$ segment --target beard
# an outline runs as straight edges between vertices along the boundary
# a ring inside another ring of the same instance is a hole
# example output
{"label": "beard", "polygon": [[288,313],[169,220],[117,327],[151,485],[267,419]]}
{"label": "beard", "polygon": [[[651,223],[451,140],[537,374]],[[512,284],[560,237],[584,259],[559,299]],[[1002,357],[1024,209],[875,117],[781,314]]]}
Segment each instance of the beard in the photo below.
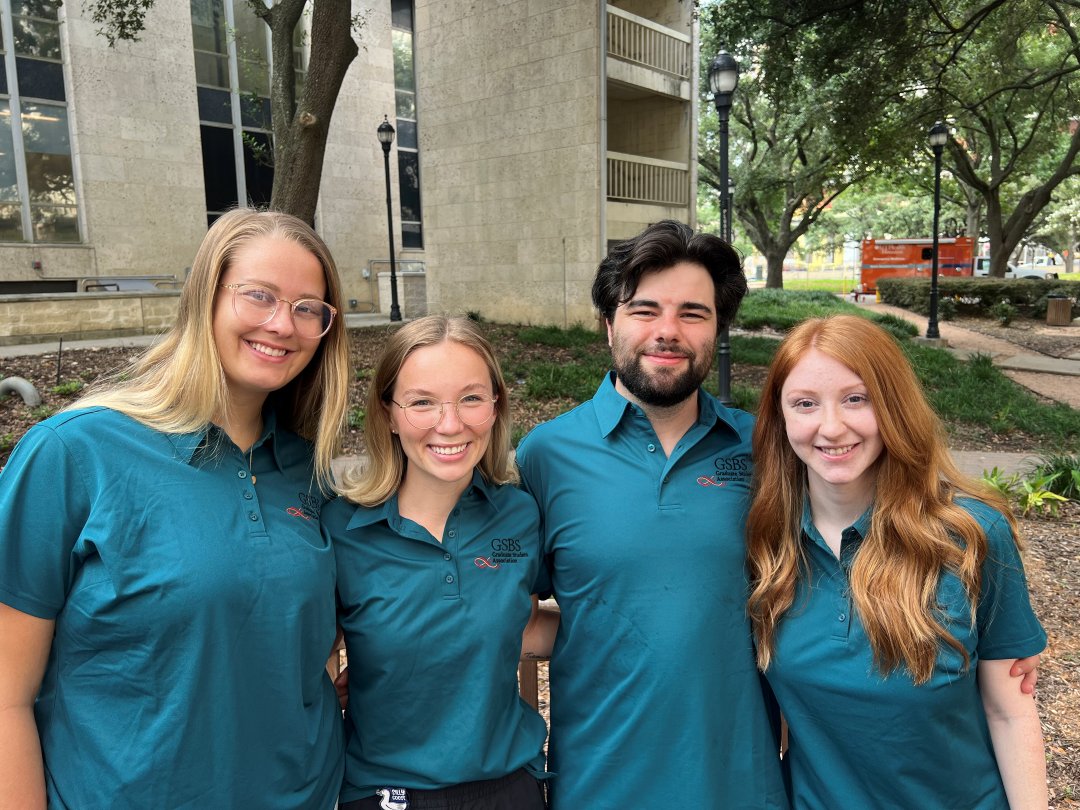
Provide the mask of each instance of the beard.
{"label": "beard", "polygon": [[[627,348],[616,338],[613,342],[612,352],[614,368],[618,379],[639,402],[645,405],[664,408],[678,405],[690,398],[702,384],[710,372],[716,341],[710,341],[699,355],[684,347],[667,345],[662,342],[641,351]],[[687,367],[682,371],[672,368],[656,368],[650,371],[645,368],[642,360],[643,354],[654,350],[683,356],[689,360]]]}

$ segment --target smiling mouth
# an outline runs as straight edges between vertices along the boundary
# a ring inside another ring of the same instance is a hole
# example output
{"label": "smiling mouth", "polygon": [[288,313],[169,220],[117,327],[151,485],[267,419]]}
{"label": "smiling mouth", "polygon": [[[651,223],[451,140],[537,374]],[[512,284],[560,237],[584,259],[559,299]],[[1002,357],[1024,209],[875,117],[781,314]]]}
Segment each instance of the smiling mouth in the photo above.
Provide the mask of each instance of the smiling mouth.
{"label": "smiling mouth", "polygon": [[261,343],[250,341],[245,342],[254,350],[259,353],[272,357],[284,357],[288,352],[284,349],[274,348]]}
{"label": "smiling mouth", "polygon": [[468,443],[464,443],[456,446],[443,446],[429,445],[430,450],[437,455],[449,456],[458,454],[464,452],[468,446]]}
{"label": "smiling mouth", "polygon": [[818,447],[817,449],[823,454],[827,456],[833,456],[837,457],[845,455],[851,451],[855,446],[854,444],[841,447]]}

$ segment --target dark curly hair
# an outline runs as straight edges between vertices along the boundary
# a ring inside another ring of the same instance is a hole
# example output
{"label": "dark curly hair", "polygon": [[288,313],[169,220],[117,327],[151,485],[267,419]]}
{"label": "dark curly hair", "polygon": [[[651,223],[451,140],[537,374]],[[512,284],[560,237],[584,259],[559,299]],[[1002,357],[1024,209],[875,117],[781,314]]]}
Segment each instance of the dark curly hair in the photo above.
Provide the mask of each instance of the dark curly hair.
{"label": "dark curly hair", "polygon": [[592,287],[592,301],[606,321],[611,323],[617,306],[631,300],[644,274],[667,269],[683,261],[700,264],[708,271],[715,285],[715,305],[718,330],[730,325],[748,288],[741,266],[741,257],[730,245],[715,235],[694,232],[688,225],[672,220],[664,220],[651,225],[636,237],[616,244],[599,266]]}

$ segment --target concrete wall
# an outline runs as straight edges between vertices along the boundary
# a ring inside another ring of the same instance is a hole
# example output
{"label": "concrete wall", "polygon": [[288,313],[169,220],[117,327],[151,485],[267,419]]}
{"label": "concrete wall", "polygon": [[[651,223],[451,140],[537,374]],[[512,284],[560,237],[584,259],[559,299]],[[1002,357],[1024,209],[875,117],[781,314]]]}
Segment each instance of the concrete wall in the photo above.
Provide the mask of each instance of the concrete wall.
{"label": "concrete wall", "polygon": [[0,345],[46,342],[62,338],[71,340],[160,333],[166,331],[176,319],[179,292],[158,292],[154,293],[85,293],[0,296]]}
{"label": "concrete wall", "polygon": [[694,130],[690,104],[677,100],[654,96],[625,101],[609,97],[608,114],[608,150],[688,164],[690,153],[690,134]]}
{"label": "concrete wall", "polygon": [[68,95],[80,214],[85,225],[86,244],[95,259],[85,275],[172,274],[182,277],[206,228],[201,156],[189,4],[157,3],[147,18],[147,28],[139,42],[108,47],[80,3],[63,4],[60,29],[66,52]]}
{"label": "concrete wall", "polygon": [[431,246],[427,255],[429,311],[458,313],[473,311],[495,320],[565,324],[592,321],[589,287],[599,256],[600,200],[600,62],[599,9],[594,3],[571,0],[512,0],[499,4],[496,14],[486,2],[468,5],[437,0],[416,0],[418,105],[424,177],[424,215]]}

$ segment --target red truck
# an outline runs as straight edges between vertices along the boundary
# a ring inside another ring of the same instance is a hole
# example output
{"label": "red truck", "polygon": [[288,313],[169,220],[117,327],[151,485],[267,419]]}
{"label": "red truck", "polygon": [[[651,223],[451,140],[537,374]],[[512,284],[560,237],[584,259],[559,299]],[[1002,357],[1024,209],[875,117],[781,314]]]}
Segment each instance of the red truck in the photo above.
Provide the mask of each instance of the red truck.
{"label": "red truck", "polygon": [[[913,238],[909,239],[866,239],[862,240],[860,290],[863,294],[876,292],[878,279],[888,277],[916,277],[930,279],[932,272],[933,240],[929,238]],[[971,237],[938,238],[938,276],[973,276],[974,242]]]}

